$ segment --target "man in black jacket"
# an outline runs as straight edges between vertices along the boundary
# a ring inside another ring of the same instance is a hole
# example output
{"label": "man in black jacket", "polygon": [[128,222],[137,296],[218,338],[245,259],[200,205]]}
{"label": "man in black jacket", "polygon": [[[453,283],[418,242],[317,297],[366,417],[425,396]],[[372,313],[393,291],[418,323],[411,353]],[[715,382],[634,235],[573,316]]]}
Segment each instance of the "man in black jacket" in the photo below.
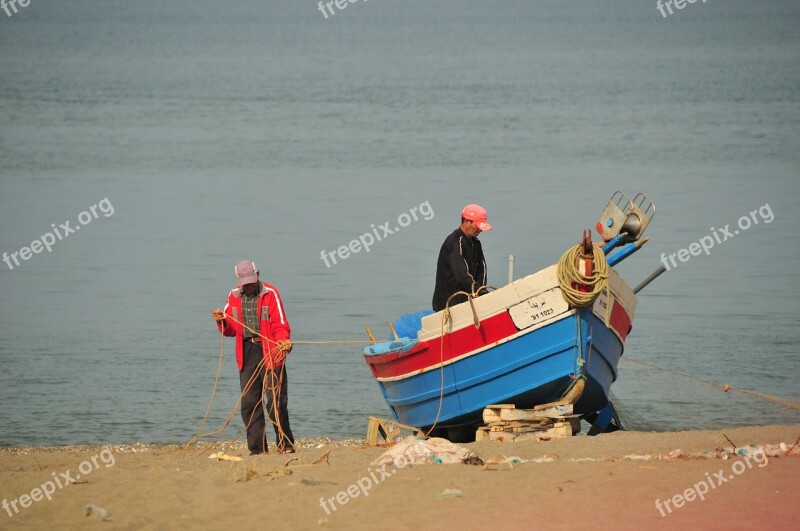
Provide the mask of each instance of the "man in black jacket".
{"label": "man in black jacket", "polygon": [[[433,294],[432,305],[434,311],[440,311],[444,309],[450,296],[459,291],[474,293],[481,287],[487,284],[486,264],[481,244],[477,237],[481,232],[491,230],[491,226],[488,222],[486,210],[476,204],[471,204],[464,207],[461,216],[461,225],[445,239],[438,257],[435,289]],[[450,302],[451,306],[467,300],[466,296],[462,294],[454,297]]]}

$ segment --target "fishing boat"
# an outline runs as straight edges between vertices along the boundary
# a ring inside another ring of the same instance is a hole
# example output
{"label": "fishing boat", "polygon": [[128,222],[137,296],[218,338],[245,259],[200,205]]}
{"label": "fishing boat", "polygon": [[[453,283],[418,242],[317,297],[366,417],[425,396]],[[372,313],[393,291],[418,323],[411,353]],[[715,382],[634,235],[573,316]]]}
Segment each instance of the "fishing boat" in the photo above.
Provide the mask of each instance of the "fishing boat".
{"label": "fishing boat", "polygon": [[519,408],[532,408],[540,404],[571,403],[574,413],[604,429],[622,428],[609,401],[610,387],[617,378],[617,365],[632,327],[637,301],[634,291],[612,267],[635,252],[648,240],[641,236],[655,213],[655,206],[644,194],[638,194],[632,202],[622,191],[614,193],[595,226],[604,243],[593,245],[590,231],[585,231],[581,243],[567,251],[558,263],[479,295],[438,312],[424,311],[404,315],[392,325],[392,340],[374,343],[363,350],[365,358],[396,421],[452,438],[460,438],[481,423],[482,410],[490,404],[512,404]]}

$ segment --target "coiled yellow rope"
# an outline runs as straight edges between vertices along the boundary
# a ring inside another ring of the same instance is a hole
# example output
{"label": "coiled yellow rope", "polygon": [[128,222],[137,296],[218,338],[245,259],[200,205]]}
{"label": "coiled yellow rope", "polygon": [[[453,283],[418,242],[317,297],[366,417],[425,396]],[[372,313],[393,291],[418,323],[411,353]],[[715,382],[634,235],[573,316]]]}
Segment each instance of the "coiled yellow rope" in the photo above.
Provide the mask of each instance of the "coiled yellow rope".
{"label": "coiled yellow rope", "polygon": [[[586,257],[583,253],[583,246],[579,244],[567,250],[561,257],[558,263],[557,274],[560,289],[565,300],[570,305],[578,309],[590,307],[599,295],[608,286],[609,269],[604,252],[597,246],[592,246],[593,273],[587,277],[583,273]],[[590,291],[584,292],[572,287],[573,283],[589,287]]]}

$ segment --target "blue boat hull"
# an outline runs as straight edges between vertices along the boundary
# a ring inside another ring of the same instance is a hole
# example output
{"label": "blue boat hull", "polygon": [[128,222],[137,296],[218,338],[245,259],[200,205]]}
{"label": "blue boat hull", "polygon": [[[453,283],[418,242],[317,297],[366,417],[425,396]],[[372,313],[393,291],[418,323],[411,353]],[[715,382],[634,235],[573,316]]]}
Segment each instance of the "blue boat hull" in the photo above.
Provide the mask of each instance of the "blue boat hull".
{"label": "blue boat hull", "polygon": [[380,382],[381,390],[396,419],[402,423],[426,429],[435,424],[440,427],[467,426],[480,423],[483,409],[490,404],[514,404],[521,409],[558,400],[580,375],[585,379],[585,388],[574,409],[577,414],[597,412],[607,404],[609,389],[617,377],[617,365],[624,347],[620,338],[589,310],[582,310],[541,328],[438,368],[401,379]]}

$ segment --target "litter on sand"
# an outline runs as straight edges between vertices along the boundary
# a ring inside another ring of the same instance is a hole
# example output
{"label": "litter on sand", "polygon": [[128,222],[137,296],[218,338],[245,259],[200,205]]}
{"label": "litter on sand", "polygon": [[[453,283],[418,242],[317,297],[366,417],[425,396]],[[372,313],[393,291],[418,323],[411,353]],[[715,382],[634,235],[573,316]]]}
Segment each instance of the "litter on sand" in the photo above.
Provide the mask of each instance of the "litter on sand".
{"label": "litter on sand", "polygon": [[676,449],[667,453],[649,454],[633,454],[625,455],[622,459],[631,460],[658,461],[656,460],[667,461],[677,459],[721,459],[725,460],[740,457],[745,457],[749,456],[757,458],[772,457],[779,457],[793,455],[800,455],[800,446],[789,447],[784,441],[778,444],[769,444],[761,445],[751,444],[741,447],[717,448],[713,451],[707,450],[700,452],[688,453],[681,449]]}
{"label": "litter on sand", "polygon": [[111,515],[109,511],[99,506],[90,503],[86,505],[86,510],[85,515],[88,517],[93,515],[97,516],[103,520],[108,520]]}
{"label": "litter on sand", "polygon": [[419,439],[414,436],[408,436],[390,448],[374,461],[372,465],[379,465],[387,463],[404,466],[411,464],[423,464],[434,463],[441,464],[462,463],[469,452],[466,448],[456,445],[443,438],[432,438],[427,440]]}
{"label": "litter on sand", "polygon": [[228,455],[220,452],[218,453],[213,453],[209,455],[209,459],[216,459],[219,461],[225,460],[226,461],[239,462],[244,460],[240,457]]}
{"label": "litter on sand", "polygon": [[311,477],[305,477],[300,480],[301,484],[309,485],[314,486],[325,484],[337,485],[336,483],[331,481],[323,480],[316,480]]}

